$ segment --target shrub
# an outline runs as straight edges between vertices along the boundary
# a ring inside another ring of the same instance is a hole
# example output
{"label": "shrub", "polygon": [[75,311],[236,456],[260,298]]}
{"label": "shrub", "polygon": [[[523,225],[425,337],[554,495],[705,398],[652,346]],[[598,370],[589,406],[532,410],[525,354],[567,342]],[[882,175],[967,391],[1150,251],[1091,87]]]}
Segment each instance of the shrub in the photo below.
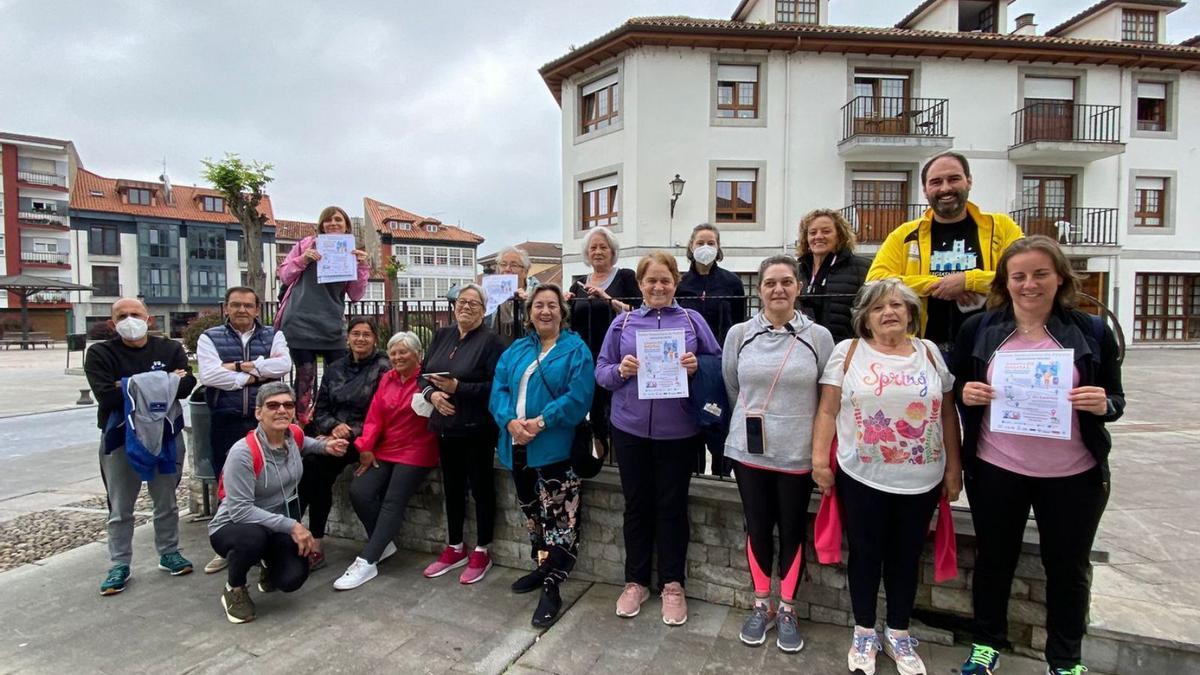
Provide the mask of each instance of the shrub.
{"label": "shrub", "polygon": [[195,353],[199,336],[206,330],[211,327],[221,325],[224,321],[223,317],[218,313],[213,313],[209,312],[198,316],[190,321],[185,328],[183,332],[183,339],[185,347],[189,353]]}

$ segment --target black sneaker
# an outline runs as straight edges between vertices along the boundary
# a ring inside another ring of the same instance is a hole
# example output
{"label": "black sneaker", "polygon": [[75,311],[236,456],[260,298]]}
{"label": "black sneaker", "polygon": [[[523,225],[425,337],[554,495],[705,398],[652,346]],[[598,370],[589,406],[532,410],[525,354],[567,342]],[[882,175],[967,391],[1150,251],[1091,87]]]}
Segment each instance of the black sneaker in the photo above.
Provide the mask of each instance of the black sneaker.
{"label": "black sneaker", "polygon": [[225,590],[222,595],[221,602],[228,620],[232,623],[239,624],[255,620],[255,607],[246,587]]}
{"label": "black sneaker", "polygon": [[537,607],[534,612],[531,622],[532,626],[539,629],[549,628],[557,621],[562,603],[559,591],[558,585],[553,583],[546,583],[542,585],[543,591]]}
{"label": "black sneaker", "polygon": [[543,586],[546,576],[540,567],[531,572],[515,580],[511,585],[512,592],[519,594],[531,592]]}
{"label": "black sneaker", "polygon": [[269,593],[275,591],[276,589],[271,581],[265,564],[261,565],[257,585],[258,590],[263,593]]}

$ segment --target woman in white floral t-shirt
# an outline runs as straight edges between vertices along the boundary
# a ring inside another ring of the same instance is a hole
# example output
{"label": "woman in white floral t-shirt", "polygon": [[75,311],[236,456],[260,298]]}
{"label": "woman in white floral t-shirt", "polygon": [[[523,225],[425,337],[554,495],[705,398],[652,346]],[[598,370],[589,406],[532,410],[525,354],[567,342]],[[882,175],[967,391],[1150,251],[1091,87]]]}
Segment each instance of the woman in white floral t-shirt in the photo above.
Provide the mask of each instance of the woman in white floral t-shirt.
{"label": "woman in white floral t-shirt", "polygon": [[936,345],[913,337],[920,323],[920,300],[901,280],[893,278],[867,284],[858,294],[852,312],[853,329],[861,338],[839,342],[824,370],[820,405],[813,434],[813,479],[825,495],[835,489],[829,449],[836,431],[838,475],[836,487],[849,542],[848,580],[856,626],[848,660],[849,670],[873,673],[880,642],[875,630],[877,590],[882,577],[888,602],[883,650],[894,659],[901,675],[923,675],[926,671],[908,631],[919,575],[919,562],[930,520],[942,494],[954,501],[962,486],[958,422],[953,399],[953,380]]}

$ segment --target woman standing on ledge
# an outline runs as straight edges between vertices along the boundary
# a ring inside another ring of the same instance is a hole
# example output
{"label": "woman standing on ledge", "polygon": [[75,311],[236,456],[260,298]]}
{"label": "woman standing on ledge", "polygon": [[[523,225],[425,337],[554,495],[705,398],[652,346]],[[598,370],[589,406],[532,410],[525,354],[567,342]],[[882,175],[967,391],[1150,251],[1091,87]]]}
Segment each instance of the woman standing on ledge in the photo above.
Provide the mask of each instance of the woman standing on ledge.
{"label": "woman standing on ledge", "polygon": [[[1079,280],[1057,243],[1046,236],[1035,235],[1015,241],[998,261],[987,312],[968,319],[959,333],[954,352],[958,399],[963,405],[966,486],[971,506],[977,549],[973,594],[976,628],[972,652],[962,667],[963,675],[982,675],[995,671],[999,658],[997,649],[1007,645],[1007,611],[1011,585],[1031,507],[1035,516],[1046,578],[1047,632],[1045,656],[1051,675],[1077,675],[1083,672],[1081,645],[1086,629],[1090,589],[1090,550],[1109,495],[1110,474],[1107,460],[1112,443],[1104,424],[1120,419],[1125,406],[1117,342],[1111,329],[1098,318],[1075,309]],[[989,406],[997,396],[992,360],[997,353],[1012,350],[1065,350],[1072,350],[1073,370],[1057,375],[1069,379],[1070,435],[1063,439],[1032,437],[991,430],[988,421]]]}

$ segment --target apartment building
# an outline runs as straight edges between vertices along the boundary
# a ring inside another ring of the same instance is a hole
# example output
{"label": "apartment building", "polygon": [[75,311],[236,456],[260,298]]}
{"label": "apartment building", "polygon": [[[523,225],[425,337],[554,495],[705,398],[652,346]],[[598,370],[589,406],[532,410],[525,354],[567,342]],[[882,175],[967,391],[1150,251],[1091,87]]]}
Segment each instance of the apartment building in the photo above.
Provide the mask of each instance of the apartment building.
{"label": "apartment building", "polygon": [[[165,175],[154,181],[104,177],[80,167],[70,193],[70,251],[79,283],[94,286],[95,291],[81,293],[74,312],[74,332],[84,332],[89,324],[108,318],[111,303],[120,297],[142,297],[160,330],[176,336],[202,311],[218,309],[227,287],[246,283],[246,256],[241,227],[219,192],[206,188],[172,185]],[[258,209],[269,219],[263,234],[263,266],[267,270],[265,299],[274,299],[278,289],[273,272],[276,258],[275,226],[270,198],[265,196]]]}
{"label": "apartment building", "polygon": [[395,276],[394,283],[384,284],[384,300],[431,300],[445,297],[450,288],[473,282],[476,275],[478,246],[485,240],[481,236],[458,227],[445,224],[435,218],[422,216],[368,197],[364,197],[364,231],[377,239],[379,265],[387,278],[390,263]]}
{"label": "apartment building", "polygon": [[871,255],[891,229],[925,211],[919,169],[930,156],[951,148],[969,157],[974,181],[972,199],[985,210],[1009,212],[1027,233],[1045,233],[1061,241],[1077,270],[1086,275],[1085,289],[1113,310],[1133,342],[1200,342],[1200,231],[1194,217],[1200,198],[1184,186],[1200,178],[1200,159],[1190,150],[1200,144],[1200,122],[1182,114],[1200,101],[1200,47],[1165,43],[1166,21],[1184,3],[1173,0],[1102,0],[1039,35],[1033,15],[1015,17],[1011,31],[1005,0],[926,0],[891,27],[829,25],[827,0],[741,0],[730,19],[675,17],[634,18],[541,68],[540,73],[561,108],[564,267],[567,276],[584,271],[578,246],[589,227],[608,225],[621,240],[623,265],[656,247],[682,255],[692,225],[712,221],[722,229],[726,267],[749,278],[763,257],[793,248],[801,216],[815,207],[840,208],[856,229],[862,255]]}
{"label": "apartment building", "polygon": [[[73,142],[65,140],[0,132],[0,216],[4,225],[0,229],[0,274],[26,274],[74,282],[69,247],[69,193],[74,172],[81,163]],[[67,332],[65,309],[69,309],[72,298],[64,292],[42,292],[29,297],[30,318],[34,328],[61,337]],[[0,313],[16,315],[21,302],[16,295],[0,292]]]}

